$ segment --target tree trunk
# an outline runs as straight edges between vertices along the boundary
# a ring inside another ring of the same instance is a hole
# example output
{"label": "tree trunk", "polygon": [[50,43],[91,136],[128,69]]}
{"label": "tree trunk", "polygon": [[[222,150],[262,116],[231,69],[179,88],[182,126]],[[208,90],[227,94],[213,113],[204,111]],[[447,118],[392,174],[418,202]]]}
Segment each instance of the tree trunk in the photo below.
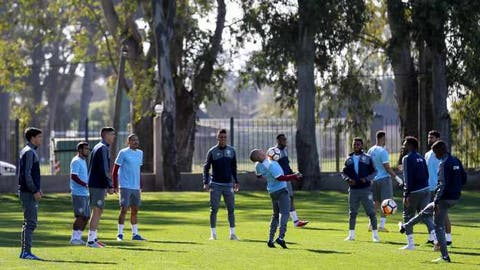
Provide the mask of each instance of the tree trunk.
{"label": "tree trunk", "polygon": [[3,87],[0,87],[0,114],[2,117],[0,123],[0,160],[6,161],[10,161],[14,158],[10,153],[12,152],[10,148],[11,144],[9,141],[10,135],[10,93],[6,92]]}
{"label": "tree trunk", "polygon": [[316,90],[314,82],[314,64],[315,54],[314,35],[315,31],[308,23],[308,18],[313,15],[310,11],[312,10],[309,6],[312,2],[308,0],[299,0],[299,32],[298,49],[296,57],[296,64],[298,83],[298,116],[296,137],[297,159],[299,171],[303,174],[302,188],[308,190],[316,188],[319,183],[320,176],[319,159],[317,151],[315,128],[315,100]]}
{"label": "tree trunk", "polygon": [[434,118],[433,111],[433,100],[432,81],[430,76],[432,63],[431,54],[430,49],[428,48],[423,40],[418,40],[416,44],[417,49],[419,53],[419,66],[418,87],[420,114],[419,121],[419,152],[424,154],[427,150],[427,140],[426,138],[429,131],[433,129]]}
{"label": "tree trunk", "polygon": [[181,149],[183,150],[178,152],[177,159],[179,171],[184,172],[192,172],[192,164],[193,154],[195,147],[196,116],[196,107],[193,103],[193,98],[191,92],[185,90],[177,91],[176,100],[177,109],[176,116],[177,121],[176,126],[176,131],[177,149]]}
{"label": "tree trunk", "polygon": [[175,13],[175,0],[152,0],[153,18],[153,24],[157,63],[158,67],[158,85],[163,94],[163,111],[161,116],[162,122],[162,138],[163,160],[164,186],[165,190],[175,190],[178,186],[178,182],[180,175],[177,166],[177,153],[175,133],[176,129],[176,125],[175,118],[176,114],[175,89],[172,77],[170,62],[170,40],[174,29],[173,24]]}
{"label": "tree trunk", "polygon": [[[96,69],[95,63],[91,62],[84,63],[85,70],[81,88],[80,111],[78,127],[78,131],[87,131],[88,127],[85,126],[86,122],[88,118],[89,106],[91,100],[93,96],[92,85],[95,77]],[[87,49],[87,57],[95,57],[97,52],[97,48],[92,41],[89,45]],[[83,21],[89,33],[89,37],[93,39],[94,33],[93,24],[88,22],[88,20]]]}
{"label": "tree trunk", "polygon": [[388,53],[395,76],[395,89],[401,124],[401,134],[402,138],[408,135],[418,137],[418,83],[413,59],[411,53],[411,42],[409,26],[404,16],[405,12],[403,4],[401,0],[388,0],[387,4],[388,20],[392,36],[389,46]]}

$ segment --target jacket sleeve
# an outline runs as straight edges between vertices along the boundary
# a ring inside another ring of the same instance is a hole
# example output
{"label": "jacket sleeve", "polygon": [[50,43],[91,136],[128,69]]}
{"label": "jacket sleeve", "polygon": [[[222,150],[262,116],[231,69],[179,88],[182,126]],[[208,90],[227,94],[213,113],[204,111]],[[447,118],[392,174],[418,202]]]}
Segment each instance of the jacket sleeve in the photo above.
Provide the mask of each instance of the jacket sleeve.
{"label": "jacket sleeve", "polygon": [[39,191],[39,189],[35,184],[32,177],[31,172],[35,157],[35,154],[31,151],[26,151],[24,155],[25,160],[24,167],[22,168],[25,178],[27,187],[30,192],[35,193]]}
{"label": "jacket sleeve", "polygon": [[234,179],[235,183],[238,183],[237,174],[237,164],[236,153],[234,150],[234,155],[231,163],[231,167],[232,175]]}
{"label": "jacket sleeve", "polygon": [[107,184],[108,188],[113,188],[113,185],[110,172],[109,155],[109,151],[107,147],[102,147],[102,153],[103,165],[104,169],[103,171],[104,175],[104,179],[106,179]]}
{"label": "jacket sleeve", "polygon": [[210,150],[207,154],[207,157],[204,164],[203,173],[203,183],[205,184],[209,184],[210,180],[209,173],[212,162],[212,154]]}
{"label": "jacket sleeve", "polygon": [[376,174],[376,172],[375,168],[373,164],[373,161],[370,157],[370,161],[368,167],[369,174],[366,178],[368,181],[372,181],[374,178]]}
{"label": "jacket sleeve", "polygon": [[402,159],[402,163],[404,179],[404,191],[403,196],[407,198],[410,192],[409,187],[410,189],[409,176],[409,172],[407,156],[404,156]]}
{"label": "jacket sleeve", "polygon": [[349,181],[347,180],[351,179],[348,174],[347,171],[348,167],[347,169],[347,162],[348,158],[345,160],[344,167],[342,170],[342,174],[341,172],[342,179],[345,181]]}
{"label": "jacket sleeve", "polygon": [[461,181],[462,185],[465,185],[467,181],[467,175],[461,162],[459,162],[461,173]]}
{"label": "jacket sleeve", "polygon": [[438,202],[443,195],[445,191],[446,183],[445,173],[444,172],[445,162],[441,162],[439,166],[437,188],[434,200],[435,203],[439,203]]}

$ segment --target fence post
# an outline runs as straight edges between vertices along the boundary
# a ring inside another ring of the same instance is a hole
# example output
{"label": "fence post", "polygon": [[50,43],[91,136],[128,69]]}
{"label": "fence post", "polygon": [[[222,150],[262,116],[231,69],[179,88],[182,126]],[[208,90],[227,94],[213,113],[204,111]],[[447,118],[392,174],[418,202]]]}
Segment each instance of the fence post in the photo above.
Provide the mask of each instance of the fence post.
{"label": "fence post", "polygon": [[231,133],[230,138],[231,142],[230,143],[233,148],[234,146],[234,119],[232,116],[230,119],[230,135]]}
{"label": "fence post", "polygon": [[155,190],[164,190],[163,160],[162,139],[162,128],[161,115],[164,107],[160,104],[156,104],[154,108],[156,115],[153,119],[153,139],[154,155],[153,153],[154,159],[154,167],[153,167],[155,178]]}
{"label": "fence post", "polygon": [[[15,162],[18,163],[19,161],[19,142],[20,144],[19,135],[19,121],[18,117],[15,121],[15,155]],[[16,164],[17,166],[19,165],[17,164]]]}
{"label": "fence post", "polygon": [[340,135],[341,127],[337,124],[335,127],[335,160],[336,172],[340,172]]}
{"label": "fence post", "polygon": [[89,121],[88,116],[85,120],[85,142],[87,142],[88,144],[89,140],[89,127],[88,125]]}

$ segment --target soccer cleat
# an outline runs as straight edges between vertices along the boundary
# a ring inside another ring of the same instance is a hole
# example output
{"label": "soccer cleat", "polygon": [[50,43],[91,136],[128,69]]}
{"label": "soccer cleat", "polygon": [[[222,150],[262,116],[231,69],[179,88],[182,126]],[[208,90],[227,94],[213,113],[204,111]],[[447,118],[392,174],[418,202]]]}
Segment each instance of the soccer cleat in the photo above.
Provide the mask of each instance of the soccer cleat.
{"label": "soccer cleat", "polygon": [[274,241],[282,247],[282,248],[286,249],[288,248],[284,239],[283,239],[278,238]]}
{"label": "soccer cleat", "polygon": [[439,243],[435,243],[433,247],[433,251],[439,251],[440,249],[440,244]]}
{"label": "soccer cleat", "polygon": [[32,260],[39,260],[41,261],[42,259],[36,256],[30,252],[23,252],[20,256],[21,259]]}
{"label": "soccer cleat", "polygon": [[447,246],[448,246],[452,245],[452,241],[446,241]]}
{"label": "soccer cleat", "polygon": [[303,227],[309,223],[309,221],[303,220],[296,220],[298,221],[294,222],[294,227]]}
{"label": "soccer cleat", "polygon": [[132,240],[141,241],[146,241],[146,239],[142,237],[138,234],[136,234],[132,236]]}
{"label": "soccer cleat", "polygon": [[123,234],[118,234],[116,238],[117,241],[123,241]]}
{"label": "soccer cleat", "polygon": [[211,240],[216,240],[217,238],[216,234],[211,234],[210,238],[208,239]]}
{"label": "soccer cleat", "polygon": [[372,241],[376,243],[380,242],[380,240],[378,236],[373,236],[372,239]]}
{"label": "soccer cleat", "polygon": [[379,227],[378,230],[380,232],[389,232],[389,230],[384,227]]}
{"label": "soccer cleat", "polygon": [[434,240],[427,240],[425,244],[429,244],[433,245],[434,244]]}
{"label": "soccer cleat", "polygon": [[84,245],[85,243],[83,240],[79,239],[71,239],[70,242],[71,245]]}
{"label": "soccer cleat", "polygon": [[402,250],[414,250],[415,248],[415,246],[414,245],[410,245],[408,244],[402,247],[398,249]]}
{"label": "soccer cleat", "polygon": [[240,239],[234,234],[230,234],[230,240],[234,240],[239,241]]}
{"label": "soccer cleat", "polygon": [[446,257],[440,257],[431,261],[434,263],[447,263],[451,262],[450,258],[448,256]]}
{"label": "soccer cleat", "polygon": [[402,235],[403,234],[407,231],[406,230],[402,222],[400,222],[398,223],[399,231]]}
{"label": "soccer cleat", "polygon": [[343,240],[345,241],[353,241],[356,239],[352,236],[348,236],[348,237]]}
{"label": "soccer cleat", "polygon": [[267,246],[270,248],[275,248],[274,242],[270,240],[267,242]]}
{"label": "soccer cleat", "polygon": [[106,244],[102,242],[97,239],[94,240],[94,241],[101,246],[104,247],[106,246]]}
{"label": "soccer cleat", "polygon": [[105,247],[101,245],[97,242],[93,241],[90,241],[86,243],[87,248],[88,247],[95,248],[103,248]]}

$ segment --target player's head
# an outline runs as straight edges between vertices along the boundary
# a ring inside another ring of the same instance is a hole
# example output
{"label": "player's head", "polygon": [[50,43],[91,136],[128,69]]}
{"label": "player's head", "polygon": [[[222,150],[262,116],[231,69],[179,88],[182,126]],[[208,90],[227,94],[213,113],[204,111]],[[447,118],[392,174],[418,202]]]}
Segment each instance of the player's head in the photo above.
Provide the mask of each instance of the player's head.
{"label": "player's head", "polygon": [[36,146],[40,146],[42,142],[43,137],[42,132],[40,129],[33,127],[29,127],[25,129],[24,134],[26,140]]}
{"label": "player's head", "polygon": [[386,132],[382,130],[380,130],[376,132],[376,144],[379,145],[384,146],[385,144],[385,142]]}
{"label": "player's head", "polygon": [[435,154],[435,156],[439,159],[443,158],[448,152],[447,146],[445,142],[441,140],[437,140],[432,146],[432,149]]}
{"label": "player's head", "polygon": [[90,150],[88,142],[86,142],[82,141],[77,144],[77,149],[78,155],[85,158],[86,157],[89,155]]}
{"label": "player's head", "polygon": [[266,155],[264,151],[261,149],[253,149],[250,153],[249,157],[252,162],[262,162],[266,159]]}
{"label": "player's head", "polygon": [[217,133],[217,137],[218,145],[221,147],[225,147],[227,144],[227,133],[226,129],[219,129]]}
{"label": "player's head", "polygon": [[127,141],[129,148],[133,149],[137,149],[139,146],[139,137],[135,134],[130,134],[127,139]]}
{"label": "player's head", "polygon": [[353,140],[352,146],[354,153],[358,153],[362,152],[363,146],[363,139],[359,137],[355,137]]}
{"label": "player's head", "polygon": [[286,134],[278,134],[276,138],[277,142],[277,146],[280,148],[283,148],[287,146],[287,139],[285,135]]}
{"label": "player's head", "polygon": [[104,140],[108,145],[112,144],[114,140],[116,135],[115,133],[115,129],[112,127],[103,127],[101,130],[100,134],[103,141]]}
{"label": "player's head", "polygon": [[436,130],[432,130],[428,132],[428,147],[430,147],[431,148],[434,143],[439,140],[440,140],[440,133]]}
{"label": "player's head", "polygon": [[418,149],[418,141],[415,137],[411,136],[406,136],[404,140],[403,146],[405,147],[405,151],[408,153],[413,151],[417,151]]}

